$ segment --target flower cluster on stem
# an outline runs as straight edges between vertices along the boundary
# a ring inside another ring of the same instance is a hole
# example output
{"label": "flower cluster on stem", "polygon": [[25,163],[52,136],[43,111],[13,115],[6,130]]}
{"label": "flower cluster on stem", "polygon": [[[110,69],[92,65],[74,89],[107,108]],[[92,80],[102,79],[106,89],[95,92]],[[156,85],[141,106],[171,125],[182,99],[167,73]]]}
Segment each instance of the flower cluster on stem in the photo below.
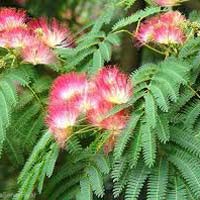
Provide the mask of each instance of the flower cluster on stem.
{"label": "flower cluster on stem", "polygon": [[138,44],[141,45],[149,44],[150,43],[164,45],[178,44],[182,44],[186,41],[186,36],[184,32],[184,25],[186,22],[186,18],[178,11],[168,11],[168,12],[154,16],[145,20],[145,21],[140,24],[139,29],[135,32],[134,36],[136,39]]}
{"label": "flower cluster on stem", "polygon": [[64,147],[66,140],[70,137],[73,132],[73,128],[78,122],[78,118],[84,115],[89,126],[96,127],[100,129],[104,129],[110,131],[110,137],[105,146],[105,152],[109,153],[112,149],[114,145],[114,141],[124,128],[129,118],[128,110],[123,110],[110,116],[105,117],[113,108],[117,104],[127,103],[133,94],[133,86],[127,75],[119,71],[119,69],[115,66],[105,66],[95,75],[89,79],[85,73],[80,73],[72,72],[59,76],[54,82],[50,94],[48,108],[48,112],[46,120],[47,124],[61,147]]}
{"label": "flower cluster on stem", "polygon": [[54,48],[61,47],[65,48],[74,46],[73,39],[72,35],[68,28],[60,24],[55,18],[49,21],[44,17],[37,19],[32,19],[28,17],[26,11],[21,9],[12,8],[8,8],[2,7],[0,10],[0,47],[10,49],[15,49],[17,53],[21,57],[24,62],[34,64],[32,65],[43,64],[52,64],[56,63],[57,59],[55,54],[53,51]]}

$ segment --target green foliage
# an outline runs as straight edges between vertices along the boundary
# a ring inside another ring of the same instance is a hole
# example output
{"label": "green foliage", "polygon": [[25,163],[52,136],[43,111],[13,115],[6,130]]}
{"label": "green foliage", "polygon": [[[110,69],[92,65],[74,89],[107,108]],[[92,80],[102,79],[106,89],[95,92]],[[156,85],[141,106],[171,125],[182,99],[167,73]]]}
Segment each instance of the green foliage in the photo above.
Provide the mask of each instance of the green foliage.
{"label": "green foliage", "polygon": [[126,18],[122,19],[114,25],[112,29],[114,30],[112,31],[115,31],[124,27],[131,24],[141,20],[147,17],[156,13],[158,13],[162,10],[158,7],[150,7],[143,10],[139,11],[132,15]]}
{"label": "green foliage", "polygon": [[[107,195],[112,187],[114,199],[120,198],[126,200],[138,200],[142,194],[149,200],[200,200],[200,99],[200,65],[199,12],[193,12],[190,16],[192,23],[186,27],[190,33],[182,46],[160,46],[169,53],[163,57],[155,58],[155,62],[146,64],[133,71],[130,77],[134,87],[134,93],[128,102],[114,107],[105,117],[109,117],[122,110],[127,109],[130,114],[129,121],[117,139],[113,152],[106,155],[103,151],[103,146],[109,140],[110,132],[92,127],[88,131],[70,136],[65,148],[61,151],[49,130],[44,133],[45,125],[46,108],[49,90],[52,80],[59,75],[73,70],[79,72],[86,72],[88,76],[93,76],[103,65],[112,64],[119,60],[120,54],[123,50],[120,46],[124,39],[120,34],[130,32],[124,29],[135,22],[139,25],[141,21],[148,17],[169,10],[158,7],[148,7],[126,16],[126,9],[136,5],[134,0],[116,0],[97,2],[93,0],[83,1],[71,0],[66,2],[59,0],[53,13],[49,12],[52,2],[48,0],[44,3],[49,9],[43,10],[41,2],[36,3],[30,0],[30,4],[26,5],[30,13],[36,16],[41,14],[54,15],[61,18],[61,11],[68,11],[72,18],[72,25],[76,22],[73,28],[76,32],[84,22],[80,21],[81,16],[91,14],[91,19],[88,24],[75,35],[76,46],[72,48],[59,48],[55,50],[62,66],[57,72],[43,66],[34,66],[8,61],[3,68],[0,68],[0,154],[4,160],[18,170],[24,165],[18,179],[18,191],[12,199],[19,200],[39,199],[58,200],[85,200],[108,199]],[[77,134],[84,122],[82,120],[74,130]],[[6,57],[7,51],[0,49],[1,58]],[[92,8],[99,4],[98,13]],[[142,56],[141,63],[145,63]]]}
{"label": "green foliage", "polygon": [[136,126],[136,125],[140,118],[140,114],[133,114],[130,119],[126,127],[123,132],[118,139],[114,153],[114,154],[117,159],[120,158],[125,148],[128,141],[131,137],[131,135],[133,131]]}
{"label": "green foliage", "polygon": [[156,170],[151,170],[153,171],[151,175],[150,174],[148,189],[148,200],[160,199],[164,199],[166,195],[167,190],[168,178],[168,174],[169,168],[168,163],[165,158],[162,158],[159,160],[158,167],[154,169]]}
{"label": "green foliage", "polygon": [[30,66],[22,66],[22,67],[15,69],[10,69],[1,74],[0,81],[0,113],[1,111],[0,120],[0,156],[2,151],[4,141],[8,139],[6,135],[6,130],[9,125],[10,125],[11,117],[11,113],[12,111],[15,107],[18,101],[17,91],[17,87],[20,87],[20,85],[24,86],[28,85],[30,80],[33,75],[33,71],[28,67]]}
{"label": "green foliage", "polygon": [[126,192],[125,198],[128,200],[136,200],[139,196],[139,195],[144,183],[148,176],[149,172],[148,168],[143,164],[145,163],[139,163],[137,166],[137,168],[132,170],[128,178],[128,180]]}
{"label": "green foliage", "polygon": [[50,177],[52,174],[54,169],[55,163],[57,159],[59,151],[58,145],[56,143],[52,143],[52,136],[48,131],[40,140],[36,146],[35,146],[31,155],[24,167],[19,177],[18,181],[21,186],[18,192],[13,199],[18,200],[27,200],[29,199],[36,184],[37,182],[38,186],[38,191],[40,194],[42,190],[45,177],[46,176]]}
{"label": "green foliage", "polygon": [[133,5],[134,5],[137,0],[121,0],[121,2],[120,0],[118,4],[124,6],[126,7],[124,8],[129,8]]}
{"label": "green foliage", "polygon": [[[187,196],[183,181],[179,178],[175,176],[171,178],[169,185],[169,191],[167,195],[167,200],[176,200],[181,199],[186,200],[187,198]],[[188,198],[191,199],[193,198]]]}
{"label": "green foliage", "polygon": [[200,193],[199,189],[200,183],[199,171],[197,166],[199,165],[199,160],[196,159],[192,157],[186,153],[180,152],[178,151],[176,155],[171,155],[169,158],[169,159],[180,171],[180,172],[190,187],[190,189],[198,200],[199,196],[200,198]]}

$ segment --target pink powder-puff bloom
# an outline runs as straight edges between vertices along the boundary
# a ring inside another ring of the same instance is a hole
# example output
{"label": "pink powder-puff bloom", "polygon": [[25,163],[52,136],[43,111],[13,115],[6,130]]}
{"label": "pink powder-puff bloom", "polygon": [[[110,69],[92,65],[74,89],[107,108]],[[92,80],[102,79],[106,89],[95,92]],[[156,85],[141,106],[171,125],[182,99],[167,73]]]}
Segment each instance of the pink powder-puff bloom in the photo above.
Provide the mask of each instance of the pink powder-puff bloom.
{"label": "pink powder-puff bloom", "polygon": [[43,18],[39,18],[41,19],[36,19],[29,22],[29,26],[43,42],[47,45],[52,48],[61,47],[73,47],[73,40],[72,35],[68,28],[65,27],[60,24],[59,23],[56,19],[51,20],[53,21],[48,22],[47,19]]}
{"label": "pink powder-puff bloom", "polygon": [[172,44],[180,44],[184,43],[185,39],[185,36],[183,32],[178,28],[174,26],[166,26],[168,27],[162,26],[164,27],[160,27],[156,29],[155,30],[155,34],[154,38],[155,42],[162,44],[167,44],[165,45]]}
{"label": "pink powder-puff bloom", "polygon": [[127,121],[129,117],[126,111],[121,111],[113,115],[106,118],[106,116],[113,107],[114,106],[110,103],[105,101],[101,101],[95,109],[92,109],[87,112],[87,118],[89,122],[93,125],[104,129],[118,132],[124,128],[126,127]]}
{"label": "pink powder-puff bloom", "polygon": [[75,124],[80,113],[79,110],[78,110],[70,104],[59,104],[57,105],[50,105],[48,109],[48,114],[46,120],[46,122],[50,130],[51,131],[52,131],[58,143],[63,148],[66,141],[66,139],[71,135],[72,131],[72,128]]}
{"label": "pink powder-puff bloom", "polygon": [[184,15],[183,15],[178,11],[171,11],[167,12],[163,14],[160,15],[160,21],[166,25],[172,26],[171,25],[179,27],[183,27],[182,26],[186,21],[186,19]]}
{"label": "pink powder-puff bloom", "polygon": [[135,38],[137,38],[138,44],[139,47],[142,44],[144,44],[152,41],[154,36],[154,26],[150,24],[142,23],[144,24],[141,24],[139,31],[138,30],[135,34]]}
{"label": "pink powder-puff bloom", "polygon": [[84,92],[86,87],[87,87],[88,83],[87,79],[85,74],[79,74],[75,72],[72,72],[65,74],[58,77],[54,82],[52,86],[50,97],[50,101],[52,104],[56,104],[60,102],[65,102],[73,97],[77,95],[79,95]]}
{"label": "pink powder-puff bloom", "polygon": [[47,46],[44,44],[40,42],[36,42],[34,43],[29,45],[22,49],[21,54],[22,57],[24,62],[30,63],[34,65],[41,64],[46,64],[44,65],[52,64],[56,63],[56,57],[52,50]]}
{"label": "pink powder-puff bloom", "polygon": [[138,31],[135,34],[135,38],[137,39],[139,47],[142,44],[147,43],[152,41],[154,36],[154,31],[155,25],[161,24],[160,23],[160,21],[158,16],[156,16],[151,18],[147,20],[146,20],[142,23],[141,24]]}
{"label": "pink powder-puff bloom", "polygon": [[8,8],[2,7],[4,8],[0,8],[0,31],[5,30],[7,30],[11,28],[18,27],[25,27],[26,25],[25,23],[27,18],[26,13],[27,12],[21,9],[12,8]]}
{"label": "pink powder-puff bloom", "polygon": [[92,109],[96,109],[98,106],[99,102],[103,101],[102,100],[102,98],[99,94],[99,91],[97,90],[96,85],[92,82],[88,82],[88,83],[84,89],[80,94],[76,95],[71,99],[76,107],[83,113],[85,113],[90,110]]}
{"label": "pink powder-puff bloom", "polygon": [[142,23],[141,24],[138,30],[135,34],[134,36],[139,44],[142,45],[146,43],[151,43],[170,44],[181,44],[184,42],[185,38],[185,34],[183,30],[183,26],[186,21],[185,17],[179,12],[177,11],[170,11],[153,17],[152,17],[146,20]]}
{"label": "pink powder-puff bloom", "polygon": [[160,6],[169,7],[173,6],[178,5],[183,2],[188,0],[154,0],[156,4]]}
{"label": "pink powder-puff bloom", "polygon": [[5,47],[10,48],[23,48],[33,43],[35,43],[36,40],[32,33],[31,33],[29,29],[22,27],[17,27],[15,28],[14,28],[4,31],[0,34],[1,38],[4,38],[5,42]]}
{"label": "pink powder-puff bloom", "polygon": [[126,74],[120,72],[118,68],[116,68],[116,66],[109,66],[101,69],[95,78],[95,82],[99,92],[102,97],[107,101],[112,103],[117,104],[127,103],[130,99],[133,93],[133,87],[131,82]]}

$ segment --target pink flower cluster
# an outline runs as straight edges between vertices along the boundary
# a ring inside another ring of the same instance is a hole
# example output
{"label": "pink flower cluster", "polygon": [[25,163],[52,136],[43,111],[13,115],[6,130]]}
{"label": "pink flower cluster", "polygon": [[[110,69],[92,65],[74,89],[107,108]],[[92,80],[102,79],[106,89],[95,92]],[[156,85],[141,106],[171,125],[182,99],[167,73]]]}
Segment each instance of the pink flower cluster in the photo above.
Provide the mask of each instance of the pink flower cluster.
{"label": "pink flower cluster", "polygon": [[51,64],[56,62],[56,57],[53,51],[54,48],[59,47],[73,47],[73,39],[71,34],[69,30],[60,24],[58,22],[56,19],[49,21],[45,18],[33,19],[28,18],[26,13],[23,9],[8,8],[0,8],[0,47],[7,48],[12,48],[16,49],[19,54],[22,58],[24,62],[30,63],[35,65],[40,64]]}
{"label": "pink flower cluster", "polygon": [[160,6],[166,7],[170,7],[180,4],[181,2],[188,1],[186,0],[154,0],[155,3]]}
{"label": "pink flower cluster", "polygon": [[[87,120],[92,126],[111,131],[112,135],[111,140],[119,134],[121,130],[125,127],[129,116],[127,111],[123,110],[111,116],[106,116],[116,104],[120,104],[127,103],[130,99],[133,93],[133,88],[132,84],[127,75],[121,72],[114,66],[108,66],[101,69],[93,78],[89,79],[86,76],[86,74],[82,73],[71,72],[60,76],[54,81],[51,91],[49,100],[48,113],[46,121],[50,129],[54,134],[55,138],[61,147],[63,147],[67,139],[72,133],[72,127],[77,123],[80,116],[85,115]],[[113,141],[111,148],[105,152],[109,152],[113,146]]]}
{"label": "pink flower cluster", "polygon": [[183,26],[186,20],[185,18],[180,12],[176,11],[170,11],[153,17],[152,17],[146,20],[142,23],[141,24],[138,30],[134,35],[139,44],[141,45],[149,43],[164,44],[164,45],[175,44],[183,44],[186,38],[185,34],[183,30]]}

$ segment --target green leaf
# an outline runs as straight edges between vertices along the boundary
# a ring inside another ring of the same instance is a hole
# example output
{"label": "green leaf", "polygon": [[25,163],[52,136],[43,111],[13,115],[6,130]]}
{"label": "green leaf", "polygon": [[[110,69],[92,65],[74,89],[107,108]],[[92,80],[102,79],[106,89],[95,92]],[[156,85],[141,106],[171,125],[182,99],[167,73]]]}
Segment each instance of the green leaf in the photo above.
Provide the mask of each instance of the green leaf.
{"label": "green leaf", "polygon": [[169,161],[173,163],[178,169],[181,173],[188,185],[189,185],[192,192],[196,197],[198,200],[200,197],[200,178],[199,167],[198,167],[200,164],[199,160],[198,160],[193,157],[189,156],[186,152],[178,151],[177,152],[174,156],[172,153],[169,157]]}
{"label": "green leaf", "polygon": [[93,199],[92,190],[90,183],[87,177],[83,178],[80,180],[80,183],[81,191],[79,195],[80,195],[79,198],[80,200],[83,199],[91,200]]}
{"label": "green leaf", "polygon": [[144,158],[145,162],[147,166],[152,167],[154,165],[156,156],[156,141],[155,136],[151,129],[150,128],[146,123],[142,123],[141,128],[140,127],[142,134],[142,143]]}
{"label": "green leaf", "polygon": [[130,173],[127,185],[127,188],[125,194],[125,199],[128,200],[137,200],[139,196],[141,190],[144,185],[146,179],[147,179],[149,172],[148,168],[143,164],[145,163],[140,162],[137,166],[137,168],[133,169],[132,170]]}
{"label": "green leaf", "polygon": [[141,131],[137,131],[136,129],[136,131],[133,138],[131,145],[130,143],[129,158],[129,163],[131,168],[135,167],[137,164],[137,160],[138,162],[139,157],[142,147],[142,135]]}
{"label": "green leaf", "polygon": [[99,154],[95,156],[94,161],[94,162],[98,168],[101,172],[101,173],[106,174],[108,174],[110,170],[109,164],[108,161],[105,156]]}
{"label": "green leaf", "polygon": [[91,166],[87,168],[86,171],[87,174],[89,179],[90,184],[93,190],[98,197],[102,197],[104,196],[104,192],[103,181],[101,176],[97,169],[93,166]]}
{"label": "green leaf", "polygon": [[200,159],[200,141],[192,135],[191,135],[190,131],[178,128],[176,129],[172,129],[171,134],[170,140],[181,146],[182,148],[186,149],[186,150],[194,155],[199,157]]}
{"label": "green leaf", "polygon": [[181,181],[179,177],[171,177],[172,180],[170,181],[169,188],[166,199],[169,200],[192,200],[191,198],[187,199],[186,193],[185,186],[183,182],[184,181]]}
{"label": "green leaf", "polygon": [[110,33],[110,35],[109,33],[106,39],[106,41],[110,42],[112,45],[117,45],[118,47],[121,43],[120,39],[118,35],[114,33]]}
{"label": "green leaf", "polygon": [[163,143],[164,143],[168,142],[170,138],[169,123],[167,117],[166,117],[163,115],[158,115],[157,118],[157,125],[155,129],[157,135],[159,140]]}
{"label": "green leaf", "polygon": [[115,31],[124,27],[128,25],[138,21],[153,14],[158,13],[162,10],[161,9],[160,7],[149,7],[144,10],[137,11],[137,12],[130,16],[126,18],[122,19],[113,26],[112,30]]}
{"label": "green leaf", "polygon": [[165,158],[161,158],[159,161],[159,162],[158,166],[153,169],[153,173],[150,176],[148,186],[148,200],[160,200],[165,199],[167,190],[168,178],[168,163]]}
{"label": "green leaf", "polygon": [[113,182],[118,182],[124,173],[124,172],[127,167],[127,162],[126,157],[122,157],[121,159],[117,160],[114,162],[111,176],[112,176]]}
{"label": "green leaf", "polygon": [[139,113],[133,113],[127,125],[120,135],[115,146],[114,153],[115,159],[117,159],[121,157],[126,146],[128,142],[132,135],[134,128],[136,127],[139,120],[141,116],[141,114]]}
{"label": "green leaf", "polygon": [[156,124],[157,114],[157,109],[155,103],[154,97],[150,94],[152,93],[148,93],[144,96],[145,100],[145,107],[146,121],[150,127],[155,128]]}
{"label": "green leaf", "polygon": [[56,162],[59,154],[59,148],[57,144],[58,143],[54,143],[51,147],[51,151],[49,155],[50,156],[47,156],[45,165],[46,169],[46,173],[47,177],[52,177],[50,176],[54,173],[53,172],[55,165]]}
{"label": "green leaf", "polygon": [[99,45],[100,52],[104,60],[108,62],[109,60],[110,62],[111,56],[111,47],[109,43],[104,42]]}
{"label": "green leaf", "polygon": [[99,49],[95,51],[93,55],[93,66],[91,70],[92,73],[94,73],[104,65],[104,63],[100,50]]}
{"label": "green leaf", "polygon": [[153,95],[157,102],[157,104],[163,112],[168,112],[169,108],[169,104],[167,96],[163,92],[159,87],[157,84],[151,84],[150,89]]}

